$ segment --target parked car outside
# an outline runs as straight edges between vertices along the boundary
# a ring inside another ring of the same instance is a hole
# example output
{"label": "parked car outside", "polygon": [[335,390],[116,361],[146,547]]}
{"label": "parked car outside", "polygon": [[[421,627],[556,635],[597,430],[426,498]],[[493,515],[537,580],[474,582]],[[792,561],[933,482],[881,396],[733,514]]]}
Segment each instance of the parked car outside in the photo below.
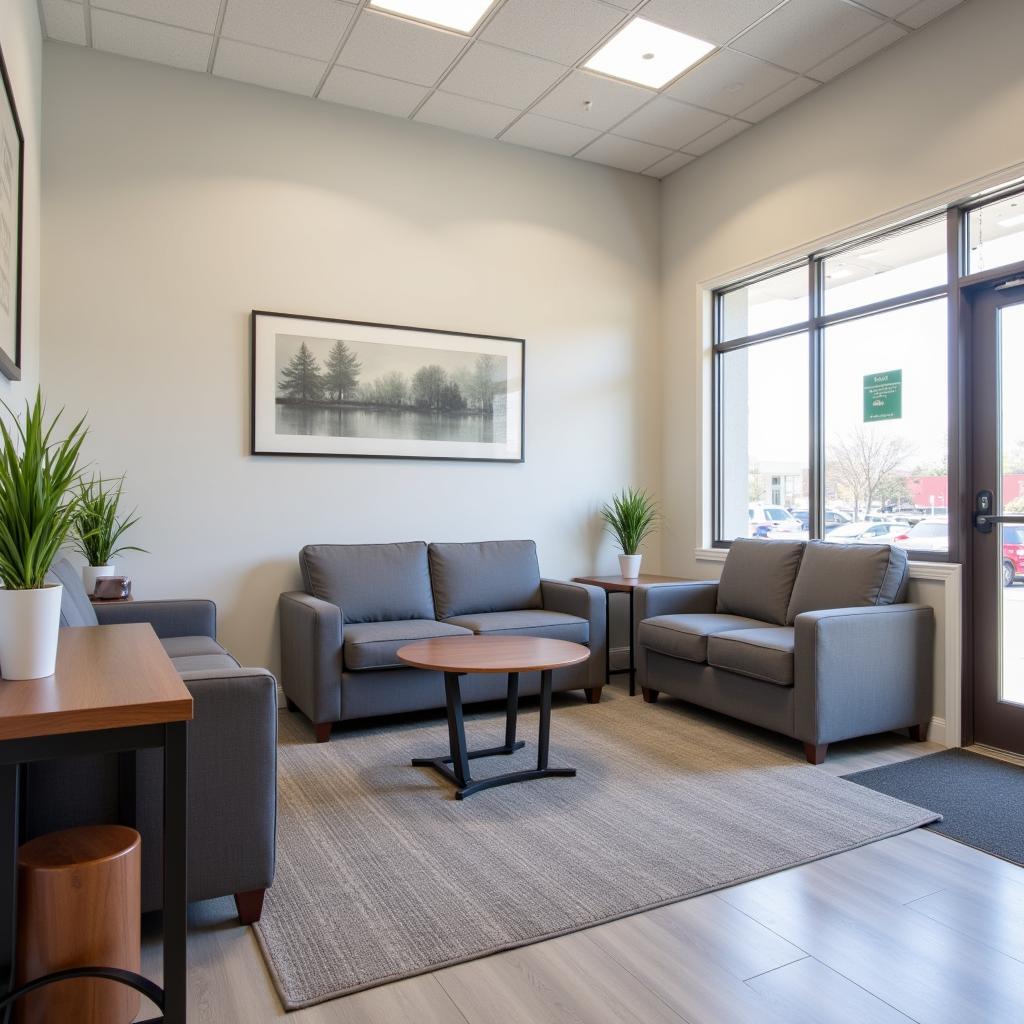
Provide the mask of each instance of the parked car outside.
{"label": "parked car outside", "polygon": [[919,521],[907,531],[894,537],[893,542],[898,546],[908,550],[929,551],[948,551],[948,516],[929,516]]}
{"label": "parked car outside", "polygon": [[1012,525],[1003,526],[1002,543],[1003,562],[1002,569],[1002,580],[1005,587],[1011,587],[1018,576],[1024,576],[1024,527]]}
{"label": "parked car outside", "polygon": [[801,530],[801,524],[791,513],[782,506],[753,504],[748,507],[749,523],[748,534],[752,537],[759,537],[764,538],[773,535],[781,535],[798,534]]}
{"label": "parked car outside", "polygon": [[[826,535],[836,528],[850,522],[849,518],[843,514],[831,509],[826,509],[824,516],[824,527]],[[800,523],[802,531],[806,533],[809,531],[809,510],[805,509],[795,509],[790,512]]]}
{"label": "parked car outside", "polygon": [[844,543],[883,544],[892,542],[896,536],[907,531],[908,527],[905,523],[894,522],[879,522],[864,520],[857,522],[845,524],[834,529],[823,538],[828,542]]}

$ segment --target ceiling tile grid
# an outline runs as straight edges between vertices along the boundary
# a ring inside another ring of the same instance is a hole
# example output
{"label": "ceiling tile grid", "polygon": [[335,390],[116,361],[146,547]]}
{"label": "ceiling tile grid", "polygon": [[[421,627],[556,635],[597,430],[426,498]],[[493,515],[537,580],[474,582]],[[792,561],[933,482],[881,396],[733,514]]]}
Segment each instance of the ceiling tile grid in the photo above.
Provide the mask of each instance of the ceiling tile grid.
{"label": "ceiling tile grid", "polygon": [[[661,178],[690,163],[968,0],[494,0],[471,32],[453,31],[376,9],[370,0],[38,0],[41,25],[47,38],[245,82]],[[657,90],[586,70],[584,64],[636,17],[715,45],[711,53]]]}

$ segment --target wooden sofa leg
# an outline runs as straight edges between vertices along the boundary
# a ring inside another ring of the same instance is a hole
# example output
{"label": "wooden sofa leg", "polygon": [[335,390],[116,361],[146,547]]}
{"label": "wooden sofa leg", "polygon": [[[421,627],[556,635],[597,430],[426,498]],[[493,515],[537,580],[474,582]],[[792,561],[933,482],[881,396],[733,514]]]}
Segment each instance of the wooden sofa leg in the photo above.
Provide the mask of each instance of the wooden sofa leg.
{"label": "wooden sofa leg", "polygon": [[297,704],[289,698],[286,697],[286,707],[289,712],[297,712],[299,709]]}
{"label": "wooden sofa leg", "polygon": [[266,889],[259,889],[252,891],[234,893],[234,899],[239,920],[242,925],[250,925],[260,920],[262,912]]}
{"label": "wooden sofa leg", "polygon": [[315,737],[317,743],[329,742],[333,723],[329,722],[314,724]]}
{"label": "wooden sofa leg", "polygon": [[813,765],[820,765],[825,761],[828,747],[828,744],[820,744],[804,743],[804,749],[807,762]]}
{"label": "wooden sofa leg", "polygon": [[923,724],[913,725],[908,728],[908,732],[911,740],[919,742],[927,741],[928,723]]}
{"label": "wooden sofa leg", "polygon": [[596,704],[600,702],[603,687],[601,686],[590,688],[584,688],[584,692],[588,703],[592,704]]}
{"label": "wooden sofa leg", "polygon": [[646,687],[642,687],[642,696],[644,702],[652,704],[657,701],[660,691]]}

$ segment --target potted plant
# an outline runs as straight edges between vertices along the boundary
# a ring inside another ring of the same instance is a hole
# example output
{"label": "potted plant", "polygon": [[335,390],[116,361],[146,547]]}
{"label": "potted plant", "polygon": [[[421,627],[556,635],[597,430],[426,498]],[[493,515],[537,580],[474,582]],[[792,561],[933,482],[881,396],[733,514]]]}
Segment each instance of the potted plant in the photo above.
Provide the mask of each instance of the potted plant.
{"label": "potted plant", "polygon": [[13,426],[0,419],[0,583],[0,675],[8,679],[31,679],[52,675],[55,669],[62,589],[59,584],[46,584],[46,575],[75,522],[79,498],[75,486],[79,481],[78,460],[85,433],[84,420],[79,420],[63,439],[55,435],[61,412],[47,424],[41,394],[37,391],[34,403],[27,403],[22,421],[5,405]]}
{"label": "potted plant", "polygon": [[645,490],[630,487],[615,495],[610,503],[603,505],[600,511],[608,530],[616,539],[622,551],[619,559],[621,575],[628,579],[636,579],[639,575],[642,558],[639,549],[644,540],[656,530],[660,514],[656,503]]}
{"label": "potted plant", "polygon": [[134,511],[121,519],[118,514],[123,485],[123,476],[113,484],[104,481],[102,476],[80,484],[78,508],[74,526],[74,548],[88,561],[82,570],[84,587],[89,595],[94,593],[97,579],[115,574],[114,558],[126,551],[144,551],[139,547],[127,545],[117,546],[120,539],[140,518]]}

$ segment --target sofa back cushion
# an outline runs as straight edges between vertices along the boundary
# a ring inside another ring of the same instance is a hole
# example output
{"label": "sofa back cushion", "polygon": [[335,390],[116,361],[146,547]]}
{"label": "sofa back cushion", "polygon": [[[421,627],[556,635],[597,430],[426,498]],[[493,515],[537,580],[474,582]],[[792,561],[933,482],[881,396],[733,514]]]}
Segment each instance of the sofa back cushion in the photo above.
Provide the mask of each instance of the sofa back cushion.
{"label": "sofa back cushion", "polygon": [[786,625],[786,616],[805,545],[802,541],[746,539],[738,539],[732,542],[719,582],[717,604],[717,613],[742,616],[779,625]]}
{"label": "sofa back cushion", "polygon": [[906,550],[889,545],[840,544],[816,541],[807,545],[789,604],[787,620],[791,625],[802,612],[839,608],[894,604],[903,599],[906,592],[909,568]]}
{"label": "sofa back cushion", "polygon": [[427,559],[427,546],[422,542],[388,544],[308,545],[303,548],[299,557],[305,590],[311,595],[340,607],[345,621],[354,623],[435,618]]}
{"label": "sofa back cushion", "polygon": [[542,608],[539,566],[535,543],[531,540],[512,540],[469,543],[434,543],[429,546],[430,575],[438,618],[444,619],[469,613],[496,612]]}
{"label": "sofa back cushion", "polygon": [[67,558],[60,558],[54,562],[46,577],[46,582],[50,584],[61,584],[63,588],[61,599],[61,612],[60,621],[62,626],[94,626],[98,624],[97,616],[86,592],[80,571]]}

